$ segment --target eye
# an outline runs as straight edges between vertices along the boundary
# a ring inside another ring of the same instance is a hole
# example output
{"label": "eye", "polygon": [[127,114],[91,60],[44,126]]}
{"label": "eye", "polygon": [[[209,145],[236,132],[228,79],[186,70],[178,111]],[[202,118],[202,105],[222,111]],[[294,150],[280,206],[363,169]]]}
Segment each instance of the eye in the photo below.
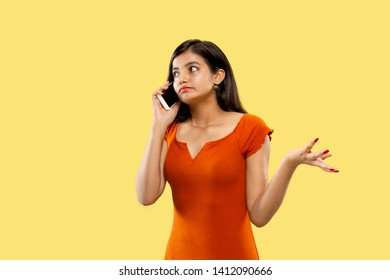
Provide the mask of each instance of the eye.
{"label": "eye", "polygon": [[189,70],[191,71],[189,72],[194,72],[198,70],[199,69],[195,66],[190,66]]}
{"label": "eye", "polygon": [[174,78],[177,78],[179,76],[179,72],[177,71],[173,71],[172,74]]}

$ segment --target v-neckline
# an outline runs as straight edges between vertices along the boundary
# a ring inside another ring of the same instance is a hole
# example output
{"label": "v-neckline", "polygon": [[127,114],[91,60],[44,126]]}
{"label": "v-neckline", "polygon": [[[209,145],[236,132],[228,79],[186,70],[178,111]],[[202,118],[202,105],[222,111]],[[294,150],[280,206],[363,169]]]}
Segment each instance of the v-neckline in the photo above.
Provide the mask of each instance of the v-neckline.
{"label": "v-neckline", "polygon": [[247,114],[243,114],[240,118],[232,131],[228,133],[224,136],[215,140],[208,141],[203,144],[203,145],[195,155],[192,155],[189,148],[188,147],[188,143],[177,140],[177,130],[179,129],[180,123],[177,126],[175,132],[174,139],[176,143],[180,144],[185,146],[187,153],[191,161],[195,161],[205,148],[207,146],[210,144],[225,140],[227,138],[231,136],[236,130],[242,121],[243,121],[244,117]]}

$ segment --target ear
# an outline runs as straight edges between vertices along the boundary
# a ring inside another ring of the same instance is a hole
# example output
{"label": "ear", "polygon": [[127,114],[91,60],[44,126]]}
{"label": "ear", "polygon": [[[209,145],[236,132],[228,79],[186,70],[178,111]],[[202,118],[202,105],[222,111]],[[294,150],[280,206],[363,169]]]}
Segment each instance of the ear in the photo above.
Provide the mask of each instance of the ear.
{"label": "ear", "polygon": [[214,84],[219,85],[224,80],[225,76],[225,71],[222,69],[218,69],[215,74],[214,79]]}

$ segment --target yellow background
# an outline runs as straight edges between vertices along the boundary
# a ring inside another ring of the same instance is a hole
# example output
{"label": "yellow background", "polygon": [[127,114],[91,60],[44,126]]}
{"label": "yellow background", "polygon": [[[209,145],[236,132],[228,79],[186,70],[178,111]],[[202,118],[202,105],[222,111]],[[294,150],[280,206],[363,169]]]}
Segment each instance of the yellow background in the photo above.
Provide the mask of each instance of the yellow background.
{"label": "yellow background", "polygon": [[261,259],[390,259],[388,144],[390,140],[388,131],[390,86],[389,1],[298,1],[3,1],[0,5],[0,123],[0,259],[162,259],[172,222],[172,206],[169,188],[155,205],[148,207],[139,205],[135,197],[135,177],[147,140],[151,116],[150,93],[166,80],[170,55],[175,47],[186,39],[197,38],[213,41],[223,49],[232,64],[243,103],[249,112],[261,116],[274,130],[270,167],[270,178],[287,150],[305,145],[315,137],[321,138],[315,149],[329,148],[334,156],[327,160],[342,171],[338,174],[329,174],[308,166],[300,167],[292,181],[284,203],[270,224],[254,231]]}

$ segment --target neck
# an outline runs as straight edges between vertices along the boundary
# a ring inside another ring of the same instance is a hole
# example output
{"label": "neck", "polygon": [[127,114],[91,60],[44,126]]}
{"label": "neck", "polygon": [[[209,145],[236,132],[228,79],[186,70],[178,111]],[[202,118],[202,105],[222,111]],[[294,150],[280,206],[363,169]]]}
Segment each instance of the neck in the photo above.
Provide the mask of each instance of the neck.
{"label": "neck", "polygon": [[209,100],[206,102],[201,103],[203,104],[197,104],[190,107],[191,115],[191,119],[190,121],[193,126],[198,127],[206,127],[218,123],[221,118],[226,112],[221,109],[218,104],[216,98],[213,98],[213,100]]}

